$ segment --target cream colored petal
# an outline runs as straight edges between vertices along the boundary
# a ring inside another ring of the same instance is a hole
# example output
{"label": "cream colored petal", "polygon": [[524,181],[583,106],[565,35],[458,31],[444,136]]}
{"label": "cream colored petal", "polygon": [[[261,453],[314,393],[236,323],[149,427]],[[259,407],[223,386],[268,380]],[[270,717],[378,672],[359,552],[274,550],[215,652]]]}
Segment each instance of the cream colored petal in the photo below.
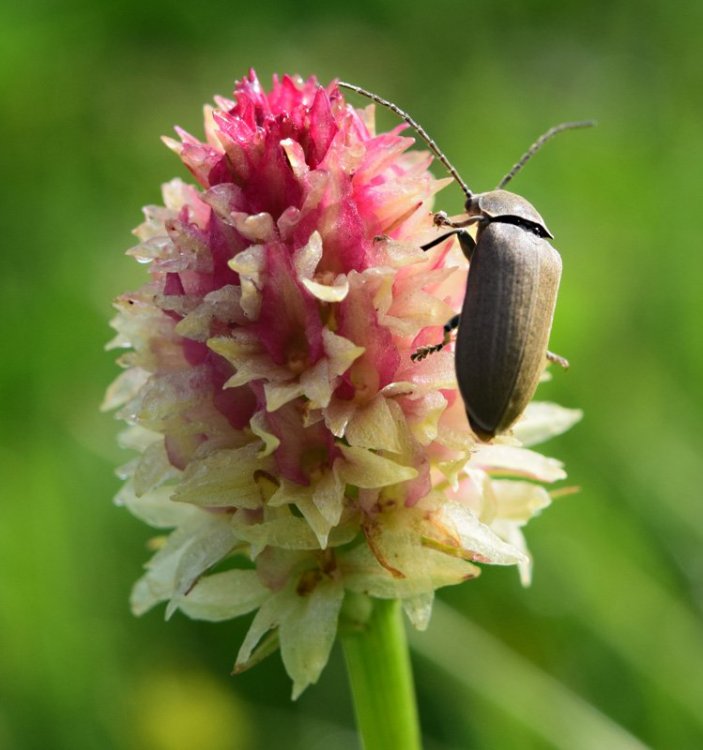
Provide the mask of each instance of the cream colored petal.
{"label": "cream colored petal", "polygon": [[250,331],[239,330],[228,336],[218,336],[207,339],[207,344],[210,349],[216,353],[222,356],[235,366],[240,363],[242,359],[259,354],[262,350],[260,340]]}
{"label": "cream colored petal", "polygon": [[279,631],[281,655],[286,670],[293,681],[292,698],[296,699],[308,685],[316,683],[326,664],[336,637],[339,614],[344,596],[344,588],[340,581],[324,578],[317,582],[313,590],[305,595],[296,595],[292,606],[281,620]]}
{"label": "cream colored petal", "polygon": [[348,401],[337,398],[333,398],[329,405],[324,411],[325,424],[335,437],[339,438],[343,437],[348,423],[356,409],[356,403],[350,400]]}
{"label": "cream colored petal", "polygon": [[388,239],[384,239],[381,244],[385,255],[384,264],[389,265],[395,268],[402,268],[402,267],[426,261],[427,257],[424,251],[416,244]]}
{"label": "cream colored petal", "polygon": [[336,471],[332,470],[324,473],[322,477],[314,484],[312,494],[312,500],[325,520],[330,526],[334,526],[338,524],[341,518],[344,506],[343,502],[345,489],[344,485],[339,478]]}
{"label": "cream colored petal", "polygon": [[328,285],[317,282],[310,279],[302,279],[303,286],[315,297],[323,302],[334,303],[340,302],[346,298],[349,292],[349,283],[348,278],[344,275],[338,275],[332,285]]}
{"label": "cream colored petal", "polygon": [[[254,243],[264,244],[276,239],[275,225],[272,217],[269,213],[263,212],[255,214],[249,214],[242,212],[231,212],[230,216],[235,227],[242,236]],[[239,263],[238,258],[243,254],[240,253],[228,263],[233,270],[238,271],[234,264]],[[248,253],[249,248],[243,252]]]}
{"label": "cream colored petal", "polygon": [[329,363],[330,372],[332,376],[337,376],[346,372],[356,359],[362,355],[365,351],[365,347],[359,347],[350,340],[336,334],[324,327],[323,332],[323,344]]}
{"label": "cream colored petal", "polygon": [[251,524],[244,522],[236,513],[232,520],[232,525],[238,537],[252,545],[253,549],[252,556],[254,557],[267,546],[290,550],[320,550],[319,542],[305,519],[295,516],[286,508],[280,508],[276,514],[267,512],[265,521],[259,523]]}
{"label": "cream colored petal", "polygon": [[150,373],[138,367],[133,367],[126,370],[119,375],[108,388],[103,401],[100,407],[101,411],[108,411],[120,407],[134,397],[150,377]]}
{"label": "cream colored petal", "polygon": [[310,496],[312,491],[310,487],[293,482],[284,478],[280,478],[278,487],[272,496],[268,500],[267,505],[274,508],[289,505],[296,504],[302,499]]}
{"label": "cream colored petal", "polygon": [[511,522],[498,520],[492,524],[493,530],[503,539],[514,547],[522,552],[525,559],[518,564],[518,570],[521,584],[524,588],[531,584],[532,570],[532,558],[527,548],[524,536],[519,525]]}
{"label": "cream colored petal", "polygon": [[173,496],[174,500],[208,508],[231,507],[254,509],[262,506],[262,495],[254,477],[255,471],[269,467],[258,457],[262,447],[261,442],[256,441],[240,448],[219,450],[201,459],[191,462],[186,469],[181,482]]}
{"label": "cream colored petal", "polygon": [[413,396],[417,394],[419,390],[418,386],[414,383],[410,381],[394,381],[383,387],[383,388],[378,392],[387,397],[400,396]]}
{"label": "cream colored petal", "polygon": [[439,421],[447,405],[447,400],[440,391],[428,393],[418,399],[413,414],[409,416],[408,423],[416,440],[422,445],[427,445],[436,439],[440,434]]}
{"label": "cream colored petal", "polygon": [[449,585],[454,585],[478,576],[481,570],[466,560],[418,545],[411,547],[412,555],[405,555],[402,562],[407,563],[403,568],[404,577],[393,576],[386,568],[381,566],[366,544],[362,544],[338,554],[338,563],[343,574],[346,589],[380,598],[398,598],[402,599],[426,595],[438,588]]}
{"label": "cream colored petal", "polygon": [[185,204],[191,206],[199,200],[199,191],[179,178],[175,178],[162,185],[161,191],[165,206],[173,211],[179,212]]}
{"label": "cream colored petal", "polygon": [[485,562],[498,565],[511,565],[520,563],[525,561],[525,556],[520,550],[505,542],[485,524],[481,523],[473,512],[464,506],[456,503],[448,502],[443,505],[441,513],[438,518],[439,522],[445,527],[449,534],[457,539],[463,550],[471,554],[474,560],[478,562]]}
{"label": "cream colored petal", "polygon": [[248,320],[257,320],[260,313],[262,280],[261,276],[265,266],[265,247],[261,245],[254,245],[240,252],[228,262],[229,267],[240,275],[240,281],[242,290],[241,305],[243,311]]}
{"label": "cream colored petal", "polygon": [[399,432],[400,426],[388,405],[386,398],[379,394],[369,402],[355,411],[349,422],[345,431],[345,436],[350,445],[370,449],[385,450],[395,453],[401,452],[401,440]]}
{"label": "cream colored petal", "polygon": [[306,176],[310,172],[303,148],[298,142],[289,138],[281,140],[280,144],[286,154],[289,163],[294,174],[299,180]]}
{"label": "cream colored petal", "polygon": [[329,404],[332,394],[332,386],[329,369],[329,361],[323,357],[311,368],[303,372],[300,376],[300,383],[303,394],[310,400],[310,408],[314,409],[323,408]]}
{"label": "cream colored petal", "polygon": [[321,510],[313,500],[315,485],[307,486],[297,484],[281,478],[279,487],[268,501],[268,506],[273,508],[288,505],[294,505],[300,511],[314,533],[322,549],[326,548],[330,531],[333,524],[329,522],[321,512]]}
{"label": "cream colored petal", "polygon": [[313,501],[310,493],[303,496],[296,502],[296,506],[314,532],[321,549],[325,549],[327,547],[329,535],[332,525],[325,518]]}
{"label": "cream colored petal", "polygon": [[263,441],[263,448],[257,455],[260,459],[272,454],[277,449],[280,444],[280,439],[269,431],[264,412],[260,411],[254,414],[250,420],[249,424],[253,433]]}
{"label": "cream colored petal", "polygon": [[[290,371],[286,368],[273,365],[268,355],[253,355],[249,357],[242,357],[235,366],[237,371],[224,383],[223,388],[229,388],[244,385],[254,380],[268,380],[265,387],[274,388],[277,383],[290,378]],[[283,383],[282,388],[291,387],[292,384]],[[296,397],[290,396],[286,400]],[[268,411],[274,411],[271,407]]]}
{"label": "cream colored petal", "polygon": [[427,592],[403,599],[402,604],[404,611],[415,628],[421,632],[427,629],[431,615],[434,596],[434,591]]}
{"label": "cream colored petal", "polygon": [[162,434],[145,428],[139,425],[133,425],[120,432],[117,439],[119,447],[125,449],[139,451],[144,451],[150,446],[155,443],[162,443],[164,438]]}
{"label": "cream colored petal", "polygon": [[214,319],[229,324],[243,324],[247,322],[241,307],[241,294],[242,290],[240,286],[228,285],[207,294],[202,303],[178,323],[175,329],[176,333],[187,338],[203,342],[208,340],[212,323]]}
{"label": "cream colored petal", "polygon": [[293,265],[298,278],[302,281],[306,279],[312,279],[323,253],[322,238],[316,229],[311,235],[306,245],[296,250],[293,256]]}
{"label": "cream colored petal", "polygon": [[152,443],[147,447],[139,458],[133,477],[135,495],[140,496],[168,480],[176,479],[181,473],[173,467],[166,452],[164,441],[160,440]]}
{"label": "cream colored petal", "polygon": [[168,620],[178,607],[178,601],[192,586],[202,574],[226,556],[236,544],[237,540],[229,524],[224,521],[219,523],[213,523],[206,533],[192,538],[177,564],[174,576],[174,593],[166,609],[165,615]]}
{"label": "cream colored petal", "polygon": [[404,466],[362,448],[337,444],[343,454],[345,461],[339,463],[338,471],[341,479],[348,484],[362,488],[376,488],[391,485],[412,479],[417,476],[417,470],[411,467]]}
{"label": "cream colored petal", "polygon": [[444,461],[440,461],[435,464],[436,468],[439,470],[449,483],[454,491],[458,488],[460,476],[463,472],[470,458],[468,452],[466,455],[454,460]]}
{"label": "cream colored petal", "polygon": [[141,496],[137,496],[131,483],[127,482],[116,496],[115,503],[127,507],[133,515],[154,528],[173,528],[201,515],[202,511],[194,507],[175,503],[171,499],[174,490],[174,486],[161,486]]}
{"label": "cream colored petal", "polygon": [[496,516],[502,520],[512,521],[521,524],[525,524],[542,510],[551,504],[551,498],[548,492],[544,487],[528,482],[509,480],[501,480],[491,479],[490,481],[496,500]]}
{"label": "cream colored petal", "polygon": [[234,671],[237,672],[245,669],[255,648],[260,641],[270,630],[277,628],[295,604],[292,592],[287,588],[272,595],[261,605],[256,614],[241,646],[236,659]]}
{"label": "cream colored petal", "polygon": [[527,407],[523,415],[512,429],[515,438],[524,445],[528,446],[543,442],[568,430],[583,417],[583,411],[576,409],[568,409],[553,403],[543,402],[532,402]]}
{"label": "cream colored petal", "polygon": [[287,368],[275,365],[271,360],[268,354],[261,353],[260,345],[256,339],[248,334],[229,337],[213,337],[206,342],[211,350],[225,358],[236,370],[233,376],[228,379],[224,385],[226,388],[244,385],[253,380],[262,379],[279,382],[291,379],[291,373]]}
{"label": "cream colored petal", "polygon": [[257,609],[272,593],[262,585],[255,570],[234,569],[202,577],[186,595],[177,596],[175,600],[179,609],[190,618],[215,622],[235,618]]}
{"label": "cream colored petal", "polygon": [[176,571],[181,559],[191,544],[210,534],[216,521],[208,514],[192,509],[197,512],[181,524],[177,530],[170,534],[164,546],[147,562],[145,574],[138,580],[133,588],[130,598],[131,611],[136,615],[141,615],[157,604],[170,598],[175,592]]}
{"label": "cream colored petal", "polygon": [[[304,388],[300,381],[296,379],[290,382],[267,382],[264,386],[264,392],[266,403],[266,408],[268,412],[274,412],[287,403],[304,394]],[[264,373],[258,377],[267,377]]]}
{"label": "cream colored petal", "polygon": [[561,462],[532,451],[514,446],[500,445],[480,445],[475,450],[471,459],[471,465],[482,468],[493,474],[523,476],[543,482],[554,482],[566,477]]}

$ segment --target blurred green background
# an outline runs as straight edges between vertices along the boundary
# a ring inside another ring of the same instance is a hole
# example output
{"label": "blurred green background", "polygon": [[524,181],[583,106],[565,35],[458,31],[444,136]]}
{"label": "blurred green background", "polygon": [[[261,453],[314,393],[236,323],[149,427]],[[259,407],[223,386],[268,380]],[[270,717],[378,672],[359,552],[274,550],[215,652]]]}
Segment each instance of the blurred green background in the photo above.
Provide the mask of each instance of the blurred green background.
{"label": "blurred green background", "polygon": [[[542,450],[564,460],[580,494],[562,498],[527,529],[535,564],[534,585],[523,591],[513,569],[486,569],[480,580],[442,593],[441,598],[473,622],[457,639],[440,613],[417,642],[452,648],[465,679],[457,682],[430,658],[416,658],[415,669],[427,749],[634,747],[625,740],[605,745],[563,711],[562,701],[574,701],[599,724],[615,723],[649,747],[703,748],[703,505],[701,498],[703,256],[699,234],[703,132],[703,3],[536,0],[530,2],[361,0],[343,5],[319,2],[231,3],[119,0],[113,3],[25,0],[0,7],[0,136],[2,251],[0,510],[0,749],[256,750],[278,744],[287,748],[355,748],[356,741],[342,661],[337,650],[319,683],[294,704],[278,656],[236,679],[228,673],[247,623],[163,622],[163,608],[138,621],[128,613],[128,592],[146,558],[149,529],[110,502],[118,487],[113,468],[128,457],[114,445],[118,424],[96,410],[105,388],[118,371],[105,351],[112,297],[143,282],[145,270],[124,256],[143,204],[160,202],[159,185],[185,171],[158,139],[177,123],[201,135],[201,106],[254,66],[265,84],[275,71],[349,79],[393,99],[421,120],[475,189],[491,188],[538,133],[558,121],[595,117],[599,128],[565,135],[545,149],[512,184],[543,212],[566,266],[551,347],[571,360],[572,369],[541,388],[540,397],[585,410],[584,422]],[[451,213],[461,209],[461,193],[450,186],[438,202]],[[391,114],[381,113],[380,126],[396,124]]]}

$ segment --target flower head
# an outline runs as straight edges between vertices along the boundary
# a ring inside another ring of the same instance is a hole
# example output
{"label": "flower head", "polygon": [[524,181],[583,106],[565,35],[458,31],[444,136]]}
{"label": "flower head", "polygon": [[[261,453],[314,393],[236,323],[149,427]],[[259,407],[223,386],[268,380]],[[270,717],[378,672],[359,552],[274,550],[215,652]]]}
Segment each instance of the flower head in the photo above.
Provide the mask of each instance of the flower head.
{"label": "flower head", "polygon": [[149,524],[174,531],[163,539],[132,594],[132,608],[139,614],[163,601],[193,617],[220,620],[257,612],[237,658],[237,670],[250,665],[278,645],[297,694],[320,675],[335,637],[342,604],[347,594],[400,599],[416,627],[427,625],[435,589],[478,576],[477,562],[518,566],[525,582],[531,565],[520,528],[551,499],[541,484],[565,477],[560,464],[522,447],[520,434],[532,442],[567,428],[579,415],[552,405],[532,405],[510,439],[480,446],[471,434],[456,384],[451,350],[442,351],[416,364],[410,354],[441,336],[442,326],[460,306],[466,282],[466,262],[451,240],[425,253],[418,246],[437,235],[431,215],[432,196],[448,182],[431,177],[429,154],[408,150],[413,139],[401,136],[402,127],[376,135],[371,108],[357,110],[348,105],[334,84],[323,87],[314,79],[274,78],[272,89],[265,93],[253,72],[235,86],[235,100],[216,99],[217,107],[206,109],[205,142],[178,129],[180,140],[164,139],[196,177],[197,187],[175,179],[163,187],[164,207],[148,207],[131,255],[150,265],[150,280],[140,289],[117,298],[114,346],[127,349],[119,361],[125,370],[109,390],[105,404],[130,424],[122,442],[141,453],[122,470],[126,482],[117,499]]}

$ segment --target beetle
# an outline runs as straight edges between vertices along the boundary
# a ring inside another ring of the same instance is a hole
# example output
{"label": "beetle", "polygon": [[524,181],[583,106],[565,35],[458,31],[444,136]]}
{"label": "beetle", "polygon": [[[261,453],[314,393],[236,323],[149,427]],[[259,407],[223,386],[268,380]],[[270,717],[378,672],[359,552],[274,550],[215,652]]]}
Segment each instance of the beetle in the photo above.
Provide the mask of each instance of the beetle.
{"label": "beetle", "polygon": [[[356,85],[338,81],[339,86],[353,91],[393,111],[417,132],[464,192],[466,219],[451,221],[444,212],[435,213],[434,224],[451,230],[420,247],[427,250],[455,235],[470,265],[462,312],[445,324],[443,342],[417,349],[411,358],[416,362],[449,344],[452,331],[456,328],[455,363],[457,381],[472,430],[481,441],[487,442],[508,430],[522,414],[537,388],[546,359],[568,369],[568,361],[547,349],[555,308],[562,267],[560,255],[549,242],[553,237],[540,214],[527,199],[503,189],[546,141],[564,130],[592,126],[594,121],[567,122],[553,127],[539,137],[492,191],[474,194],[425,130],[409,115],[393,103]],[[465,228],[475,224],[475,240]]]}

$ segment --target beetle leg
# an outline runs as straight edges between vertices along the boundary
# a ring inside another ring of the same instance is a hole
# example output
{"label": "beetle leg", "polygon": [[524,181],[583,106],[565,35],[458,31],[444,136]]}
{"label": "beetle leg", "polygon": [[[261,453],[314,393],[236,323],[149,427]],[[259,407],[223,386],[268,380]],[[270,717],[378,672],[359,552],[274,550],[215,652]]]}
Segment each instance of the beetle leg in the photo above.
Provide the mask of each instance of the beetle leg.
{"label": "beetle leg", "polygon": [[434,214],[434,224],[438,226],[446,226],[456,228],[462,228],[478,222],[488,222],[491,220],[486,215],[471,216],[464,220],[455,222],[450,220],[445,212],[441,211]]}
{"label": "beetle leg", "polygon": [[420,246],[421,250],[426,251],[439,244],[450,237],[459,233],[459,230],[452,230],[436,238],[425,244]]}
{"label": "beetle leg", "polygon": [[454,229],[421,246],[422,251],[426,251],[439,244],[455,234],[458,238],[464,255],[470,260],[476,245],[475,241],[467,231],[462,229]]}
{"label": "beetle leg", "polygon": [[471,261],[476,246],[476,242],[473,238],[467,231],[462,229],[457,231],[457,235],[463,253],[467,260]]}
{"label": "beetle leg", "polygon": [[547,360],[558,365],[564,369],[568,369],[570,365],[569,366],[569,361],[565,358],[552,352],[547,351],[546,356]]}
{"label": "beetle leg", "polygon": [[421,347],[411,355],[411,359],[414,363],[424,359],[428,356],[441,350],[444,346],[448,344],[451,339],[451,334],[459,325],[461,316],[457,314],[444,325],[444,334],[443,341],[437,344]]}

